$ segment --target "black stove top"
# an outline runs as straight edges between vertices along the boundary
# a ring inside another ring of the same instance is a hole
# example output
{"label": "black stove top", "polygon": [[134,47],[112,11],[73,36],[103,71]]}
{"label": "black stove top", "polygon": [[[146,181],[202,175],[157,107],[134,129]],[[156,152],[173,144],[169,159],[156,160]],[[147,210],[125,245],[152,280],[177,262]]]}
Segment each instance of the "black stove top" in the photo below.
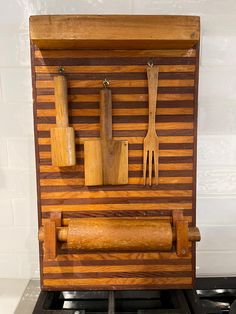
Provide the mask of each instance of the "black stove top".
{"label": "black stove top", "polygon": [[71,314],[116,314],[170,314],[174,313],[185,314],[236,314],[236,278],[205,278],[197,280],[197,290],[171,290],[139,291],[70,291],[48,292],[41,292],[33,314],[54,314],[58,313]]}

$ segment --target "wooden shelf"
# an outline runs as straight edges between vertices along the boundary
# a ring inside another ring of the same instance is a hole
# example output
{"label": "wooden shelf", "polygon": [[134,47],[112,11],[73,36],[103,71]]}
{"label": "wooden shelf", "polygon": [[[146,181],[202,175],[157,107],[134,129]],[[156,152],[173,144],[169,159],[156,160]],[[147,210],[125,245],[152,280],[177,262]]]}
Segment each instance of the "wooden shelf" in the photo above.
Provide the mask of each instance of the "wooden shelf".
{"label": "wooden shelf", "polygon": [[39,16],[30,16],[30,34],[31,40],[39,49],[136,49],[177,49],[190,48],[196,45],[199,40],[200,34],[200,18],[196,16],[170,16],[117,15],[44,15]]}

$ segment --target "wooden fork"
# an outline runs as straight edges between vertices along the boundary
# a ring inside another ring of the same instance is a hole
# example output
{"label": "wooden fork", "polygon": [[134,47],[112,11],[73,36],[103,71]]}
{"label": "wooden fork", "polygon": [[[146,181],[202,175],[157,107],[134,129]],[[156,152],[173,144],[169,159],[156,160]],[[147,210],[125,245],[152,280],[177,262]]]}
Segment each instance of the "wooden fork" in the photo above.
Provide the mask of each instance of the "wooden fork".
{"label": "wooden fork", "polygon": [[152,164],[154,161],[154,171],[155,175],[154,184],[158,185],[158,169],[159,147],[159,140],[157,135],[155,126],[156,108],[157,97],[158,79],[158,66],[148,66],[147,69],[148,86],[149,102],[149,118],[147,135],[144,139],[143,158],[143,181],[146,186],[146,176],[147,164],[148,162],[149,181],[149,185],[152,186]]}

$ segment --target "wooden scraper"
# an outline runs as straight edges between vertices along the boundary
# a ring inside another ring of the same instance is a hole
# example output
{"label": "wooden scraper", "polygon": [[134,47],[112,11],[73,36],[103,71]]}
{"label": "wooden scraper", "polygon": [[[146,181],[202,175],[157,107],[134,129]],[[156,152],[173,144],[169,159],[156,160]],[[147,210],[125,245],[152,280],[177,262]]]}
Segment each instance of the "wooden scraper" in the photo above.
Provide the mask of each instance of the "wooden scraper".
{"label": "wooden scraper", "polygon": [[85,180],[85,186],[103,185],[117,185],[128,184],[128,141],[120,141],[112,139],[112,94],[110,88],[103,88],[100,92],[100,139],[96,140],[86,141],[84,143],[84,158]]}

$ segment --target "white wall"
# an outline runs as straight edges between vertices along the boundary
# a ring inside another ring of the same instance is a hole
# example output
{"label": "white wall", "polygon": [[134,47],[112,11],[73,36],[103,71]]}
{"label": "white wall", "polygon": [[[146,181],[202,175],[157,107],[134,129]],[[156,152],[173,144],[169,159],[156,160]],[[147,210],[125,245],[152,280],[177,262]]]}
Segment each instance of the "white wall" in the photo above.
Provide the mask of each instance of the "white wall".
{"label": "white wall", "polygon": [[28,28],[28,19],[31,14],[87,13],[94,14],[181,14],[200,15],[202,31],[200,74],[198,172],[197,222],[201,229],[202,238],[197,251],[197,275],[236,275],[236,86],[236,0],[230,0],[87,0],[83,1],[73,0],[9,0],[0,2],[1,15],[0,22],[0,176],[0,277],[8,277],[29,278],[38,274],[37,219],[34,162],[33,126]]}

